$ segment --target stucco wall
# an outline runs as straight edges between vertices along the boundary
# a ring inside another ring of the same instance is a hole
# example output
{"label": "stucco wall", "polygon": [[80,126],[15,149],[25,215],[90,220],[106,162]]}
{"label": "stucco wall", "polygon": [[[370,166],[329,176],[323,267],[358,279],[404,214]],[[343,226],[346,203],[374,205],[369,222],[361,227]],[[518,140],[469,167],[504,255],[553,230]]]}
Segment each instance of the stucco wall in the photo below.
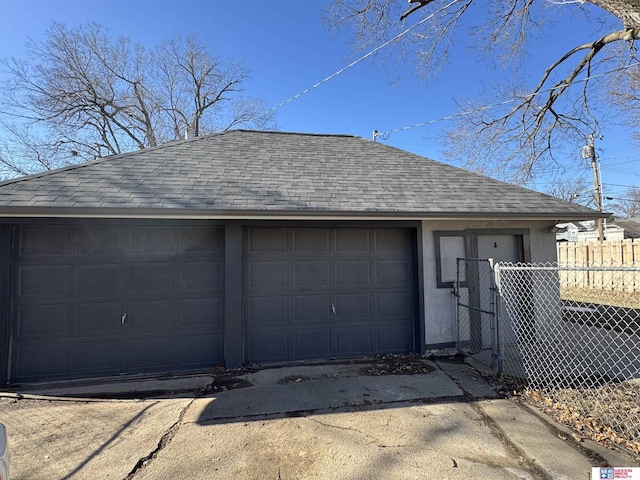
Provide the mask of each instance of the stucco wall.
{"label": "stucco wall", "polygon": [[422,220],[424,293],[425,329],[425,342],[427,346],[450,343],[455,341],[455,302],[450,288],[437,288],[435,241],[433,231],[491,230],[495,234],[498,229],[525,229],[529,231],[529,246],[525,237],[525,251],[531,252],[527,261],[538,262],[556,262],[556,236],[550,230],[556,222],[550,221],[435,221]]}

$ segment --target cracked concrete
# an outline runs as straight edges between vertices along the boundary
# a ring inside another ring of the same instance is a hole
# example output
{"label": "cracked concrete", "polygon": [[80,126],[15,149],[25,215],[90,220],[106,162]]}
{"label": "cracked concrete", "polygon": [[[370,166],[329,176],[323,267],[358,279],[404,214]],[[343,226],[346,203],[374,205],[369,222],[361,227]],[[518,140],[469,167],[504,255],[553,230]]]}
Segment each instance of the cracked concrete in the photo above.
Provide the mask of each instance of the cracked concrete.
{"label": "cracked concrete", "polygon": [[[305,366],[268,369],[243,375],[240,379],[246,387],[203,396],[195,392],[190,398],[170,397],[141,400],[69,400],[26,397],[0,398],[0,418],[7,424],[12,451],[12,479],[71,478],[105,478],[140,480],[160,478],[233,479],[427,479],[431,478],[508,479],[586,478],[590,467],[605,461],[557,437],[552,427],[520,406],[497,397],[477,371],[461,363],[436,362],[429,374],[369,376],[361,364]],[[606,463],[624,465],[625,460],[613,455]],[[159,382],[158,391],[172,391],[171,385]]]}
{"label": "cracked concrete", "polygon": [[130,480],[134,478],[137,472],[157,456],[157,455],[172,439],[183,420],[184,416],[186,412],[193,402],[193,400],[183,407],[176,422],[163,434],[155,449],[143,458],[140,458],[130,473],[127,475],[126,480]]}
{"label": "cracked concrete", "polygon": [[12,480],[31,479],[125,479],[140,459],[145,457],[157,447],[159,439],[178,421],[182,412],[192,399],[152,399],[141,401],[97,401],[43,400],[0,398],[0,419],[6,425],[11,451],[11,476]]}
{"label": "cracked concrete", "polygon": [[[170,445],[136,475],[136,480],[160,478],[204,478],[272,479],[276,478],[287,479],[417,479],[432,478],[499,479],[538,478],[525,462],[513,457],[500,440],[485,427],[481,417],[466,403],[415,405],[404,403],[393,408],[335,412],[290,418],[270,418],[203,424],[195,422],[184,423],[177,432]],[[522,471],[527,475],[517,475],[513,473]]]}

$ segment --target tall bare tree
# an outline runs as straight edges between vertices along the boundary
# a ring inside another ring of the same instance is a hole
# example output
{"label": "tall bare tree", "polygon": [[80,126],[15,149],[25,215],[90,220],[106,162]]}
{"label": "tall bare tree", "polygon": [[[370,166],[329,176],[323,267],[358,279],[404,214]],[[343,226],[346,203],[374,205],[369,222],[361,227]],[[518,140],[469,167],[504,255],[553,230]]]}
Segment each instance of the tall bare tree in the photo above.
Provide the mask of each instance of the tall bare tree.
{"label": "tall bare tree", "polygon": [[[598,110],[597,96],[603,93],[592,77],[598,75],[621,86],[622,78],[635,70],[629,67],[636,62],[635,42],[640,38],[640,2],[636,0],[499,0],[477,3],[472,0],[409,0],[409,6],[405,0],[334,0],[325,18],[330,26],[349,29],[356,49],[369,49],[396,35],[414,23],[420,23],[398,39],[388,55],[395,59],[402,55],[412,55],[421,74],[431,77],[447,63],[454,40],[470,38],[474,50],[508,72],[513,82],[491,87],[487,96],[479,101],[460,100],[461,112],[448,134],[449,155],[453,158],[465,158],[467,166],[498,177],[524,182],[556,165],[558,157],[564,154],[559,145],[576,150],[591,133],[599,134],[598,122],[604,112]],[[519,73],[528,49],[537,47],[540,36],[553,27],[553,19],[566,14],[586,17],[593,31],[591,41],[578,43],[558,58],[552,58],[536,84],[528,88]],[[498,108],[485,107],[500,104]]]}
{"label": "tall bare tree", "polygon": [[640,187],[634,186],[627,189],[621,196],[613,198],[613,202],[609,204],[610,208],[617,214],[625,218],[629,218],[640,217]]}
{"label": "tall bare tree", "polygon": [[593,188],[588,186],[584,178],[580,177],[576,179],[557,177],[547,186],[546,193],[555,197],[571,202],[577,203],[589,207],[593,207],[595,204],[595,200]]}
{"label": "tall bare tree", "polygon": [[0,147],[0,168],[4,165],[4,174],[22,174],[75,162],[157,145],[181,138],[188,132],[195,136],[236,127],[260,128],[275,128],[274,115],[261,100],[243,96],[243,86],[248,77],[248,70],[239,63],[220,60],[212,56],[202,42],[195,38],[171,37],[155,48],[147,48],[125,37],[113,38],[107,29],[95,23],[73,29],[54,22],[42,42],[28,42],[28,59],[9,58],[1,61],[8,78],[0,86],[0,125],[5,142]]}

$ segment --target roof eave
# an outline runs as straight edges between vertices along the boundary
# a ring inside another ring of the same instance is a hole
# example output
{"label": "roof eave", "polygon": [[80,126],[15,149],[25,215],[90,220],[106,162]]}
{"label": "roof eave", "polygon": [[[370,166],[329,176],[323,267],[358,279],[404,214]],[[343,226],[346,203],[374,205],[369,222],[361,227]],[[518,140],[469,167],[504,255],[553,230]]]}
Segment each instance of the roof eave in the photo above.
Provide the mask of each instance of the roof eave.
{"label": "roof eave", "polygon": [[370,210],[356,211],[303,210],[239,210],[192,209],[176,208],[107,208],[85,207],[17,207],[0,207],[0,218],[149,218],[180,219],[254,219],[280,217],[284,218],[301,217],[312,219],[343,218],[347,219],[360,218],[424,219],[441,220],[451,219],[494,220],[502,219],[517,220],[552,220],[556,221],[587,220],[612,217],[610,213],[603,213],[592,210],[584,212],[572,212],[552,211],[539,213],[533,212],[479,212],[387,211],[374,211]]}

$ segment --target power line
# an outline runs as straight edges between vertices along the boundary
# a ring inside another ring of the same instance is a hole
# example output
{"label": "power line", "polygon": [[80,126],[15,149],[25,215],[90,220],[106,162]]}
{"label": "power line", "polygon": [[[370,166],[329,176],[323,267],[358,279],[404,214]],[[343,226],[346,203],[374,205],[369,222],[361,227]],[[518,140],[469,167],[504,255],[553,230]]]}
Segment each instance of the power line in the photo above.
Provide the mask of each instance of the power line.
{"label": "power line", "polygon": [[612,186],[628,188],[637,188],[637,185],[627,185],[608,183],[603,183],[608,186]]}
{"label": "power line", "polygon": [[[275,110],[284,106],[339,75],[402,37],[418,26],[433,18],[437,14],[447,9],[462,0],[452,0],[451,2],[404,30],[400,33],[352,62],[339,70],[313,85],[273,107],[271,110]],[[448,120],[512,103],[520,99],[532,98],[540,94],[549,92],[558,87],[551,87],[551,88],[494,104],[432,120],[427,121],[379,133],[375,131],[374,136],[381,136],[384,140],[390,134]],[[592,75],[579,80],[574,80],[571,84],[583,83],[589,80],[597,78],[640,65],[640,61],[629,65],[619,67],[602,73]]]}
{"label": "power line", "polygon": [[[273,107],[271,110],[275,110],[284,106],[339,75],[397,40],[401,38],[415,28],[429,20],[439,13],[447,9],[462,0],[452,0],[451,2],[404,30],[400,33],[352,62],[339,70],[313,85]],[[551,88],[519,97],[471,110],[450,115],[437,119],[430,120],[380,133],[375,132],[373,136],[381,136],[384,140],[390,134],[423,126],[464,116],[512,103],[521,99],[533,98],[537,95],[555,90],[558,87],[551,87]],[[583,83],[589,80],[597,78],[640,65],[640,61],[629,65],[619,67],[608,71],[586,77],[584,79],[574,80],[571,84]],[[632,158],[630,157],[618,157],[621,158]]]}
{"label": "power line", "polygon": [[623,172],[636,172],[640,171],[636,168],[634,168],[631,166],[624,167],[616,166],[609,164],[603,166],[608,169],[615,170]]}
{"label": "power line", "polygon": [[618,168],[614,167],[603,166],[600,168],[616,173],[620,173],[628,175],[639,176],[640,176],[640,172],[634,170]]}
{"label": "power line", "polygon": [[625,197],[616,197],[604,196],[604,199],[607,200],[611,200],[626,201],[635,202],[639,201],[635,198]]}
{"label": "power line", "polygon": [[[382,136],[384,140],[385,136],[402,131],[420,127],[439,122],[453,119],[459,117],[464,116],[512,103],[524,99],[529,99],[541,94],[555,90],[558,87],[551,87],[551,88],[534,93],[507,100],[494,104],[477,108],[477,109],[461,112],[444,117],[423,122],[391,130],[385,132],[377,133],[377,136]],[[572,82],[572,84],[581,83],[613,73],[640,65],[640,62],[636,62],[625,66],[618,67],[614,69],[589,76]]]}
{"label": "power line", "polygon": [[625,161],[609,164],[609,166],[613,166],[623,164],[636,162],[640,162],[640,158],[636,157],[607,157],[608,160],[629,159],[631,159]]}
{"label": "power line", "polygon": [[376,53],[380,50],[399,39],[408,33],[413,29],[434,17],[437,14],[447,9],[462,0],[454,0],[440,9],[409,27],[394,37],[375,48],[346,66],[306,89],[284,101],[272,108],[273,111],[293,101],[335,77],[369,57]]}
{"label": "power line", "polygon": [[463,116],[493,108],[499,106],[514,102],[516,99],[511,99],[499,103],[487,106],[481,107],[477,109],[461,112],[437,119],[431,120],[424,122],[391,130],[384,132],[376,134],[379,136],[387,136],[393,133],[420,127],[435,123],[442,121],[450,120],[457,117]]}

